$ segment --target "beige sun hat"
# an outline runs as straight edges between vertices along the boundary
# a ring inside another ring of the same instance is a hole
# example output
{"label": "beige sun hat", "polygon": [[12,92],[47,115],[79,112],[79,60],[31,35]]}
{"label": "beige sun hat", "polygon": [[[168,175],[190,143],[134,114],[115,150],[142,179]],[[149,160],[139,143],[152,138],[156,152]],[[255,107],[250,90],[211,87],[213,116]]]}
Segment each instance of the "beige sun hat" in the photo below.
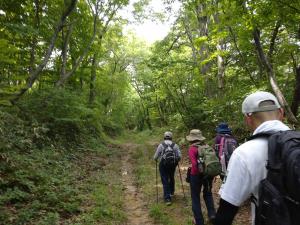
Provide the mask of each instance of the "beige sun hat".
{"label": "beige sun hat", "polygon": [[202,132],[198,129],[193,129],[189,132],[191,133],[187,136],[186,137],[187,140],[190,141],[195,141],[197,140],[202,141],[206,139],[202,134]]}

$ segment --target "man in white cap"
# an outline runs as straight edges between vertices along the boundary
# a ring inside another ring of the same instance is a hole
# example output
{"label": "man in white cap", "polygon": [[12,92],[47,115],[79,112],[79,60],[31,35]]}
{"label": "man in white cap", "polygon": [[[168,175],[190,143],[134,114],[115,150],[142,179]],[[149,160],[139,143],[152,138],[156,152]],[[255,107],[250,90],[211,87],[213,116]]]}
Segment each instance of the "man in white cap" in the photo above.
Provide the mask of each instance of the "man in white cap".
{"label": "man in white cap", "polygon": [[[239,207],[252,195],[257,199],[258,197],[258,190],[260,182],[265,179],[267,174],[266,163],[268,159],[268,138],[256,138],[245,143],[238,147],[233,153],[230,159],[227,172],[227,177],[219,192],[221,196],[220,204],[215,221],[215,225],[231,225]],[[291,129],[281,122],[283,118],[283,110],[274,95],[267,92],[259,91],[247,96],[242,104],[242,109],[247,127],[252,131],[254,135],[261,133],[283,131]],[[255,218],[255,208],[252,204],[252,224],[254,224]]]}
{"label": "man in white cap", "polygon": [[171,205],[171,198],[174,194],[175,188],[175,181],[174,176],[176,168],[177,165],[181,158],[181,152],[178,145],[174,142],[172,142],[172,134],[169,130],[164,133],[164,141],[158,146],[154,156],[154,160],[159,161],[159,168],[161,179],[163,185],[164,199],[167,205]]}

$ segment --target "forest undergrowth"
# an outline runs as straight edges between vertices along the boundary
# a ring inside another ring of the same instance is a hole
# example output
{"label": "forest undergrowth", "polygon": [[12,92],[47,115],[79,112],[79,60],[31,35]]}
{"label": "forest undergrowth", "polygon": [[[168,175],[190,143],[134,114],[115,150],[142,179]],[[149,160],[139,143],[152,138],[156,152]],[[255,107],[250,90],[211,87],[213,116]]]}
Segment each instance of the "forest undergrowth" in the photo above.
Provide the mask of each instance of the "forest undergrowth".
{"label": "forest undergrowth", "polygon": [[[119,154],[115,147],[108,146],[104,135],[97,131],[97,124],[89,125],[87,121],[74,118],[70,112],[75,110],[71,107],[65,107],[61,111],[54,103],[62,102],[51,95],[53,101],[41,101],[34,107],[42,107],[34,113],[28,113],[29,109],[34,110],[29,103],[27,110],[20,113],[20,109],[14,108],[0,111],[0,224],[7,225],[32,224],[36,225],[57,224],[94,224],[100,221],[104,224],[108,221],[115,221],[120,224],[125,218],[123,214],[121,195],[117,193],[122,191],[121,181],[110,178],[107,174],[112,174],[119,178],[118,161]],[[44,114],[43,110],[49,111],[51,107],[51,113]],[[73,105],[77,110],[79,105]],[[117,194],[111,196],[112,191]]]}

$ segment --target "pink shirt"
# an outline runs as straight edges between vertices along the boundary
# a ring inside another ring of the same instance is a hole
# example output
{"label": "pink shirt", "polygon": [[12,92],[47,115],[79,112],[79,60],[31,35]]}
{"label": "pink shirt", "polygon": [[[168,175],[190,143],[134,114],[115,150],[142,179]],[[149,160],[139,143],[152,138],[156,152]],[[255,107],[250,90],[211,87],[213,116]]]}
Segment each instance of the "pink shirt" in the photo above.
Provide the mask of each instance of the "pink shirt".
{"label": "pink shirt", "polygon": [[191,145],[189,148],[188,155],[189,153],[189,158],[192,166],[191,169],[191,175],[198,175],[199,173],[197,164],[198,148],[197,146]]}

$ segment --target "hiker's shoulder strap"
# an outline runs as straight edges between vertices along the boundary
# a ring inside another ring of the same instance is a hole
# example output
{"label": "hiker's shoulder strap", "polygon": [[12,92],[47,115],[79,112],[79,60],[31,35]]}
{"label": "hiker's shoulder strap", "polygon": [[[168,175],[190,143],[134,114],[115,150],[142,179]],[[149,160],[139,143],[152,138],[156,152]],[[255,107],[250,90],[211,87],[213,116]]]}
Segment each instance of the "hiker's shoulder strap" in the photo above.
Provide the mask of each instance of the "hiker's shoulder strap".
{"label": "hiker's shoulder strap", "polygon": [[221,134],[217,134],[221,137],[225,137],[223,138],[227,137],[231,137],[233,135],[228,133],[227,133],[223,133]]}
{"label": "hiker's shoulder strap", "polygon": [[198,155],[200,153],[202,155],[204,151],[205,151],[210,148],[212,148],[208,145],[206,144],[204,145],[197,145],[198,151]]}
{"label": "hiker's shoulder strap", "polygon": [[165,142],[164,140],[161,144],[165,147],[165,148],[169,146],[173,148],[175,145],[175,144],[173,141],[170,145],[166,143]]}
{"label": "hiker's shoulder strap", "polygon": [[257,138],[268,138],[272,135],[276,133],[277,132],[260,132],[262,133],[258,133],[249,137],[247,140],[248,141],[253,140]]}
{"label": "hiker's shoulder strap", "polygon": [[161,143],[163,147],[162,151],[164,155],[165,150],[168,148],[168,143],[167,145],[164,141]]}
{"label": "hiker's shoulder strap", "polygon": [[163,140],[162,144],[163,146],[163,152],[165,152],[165,150],[169,147],[171,147],[171,149],[174,149],[175,143],[173,142],[169,145],[170,144],[166,144]]}

